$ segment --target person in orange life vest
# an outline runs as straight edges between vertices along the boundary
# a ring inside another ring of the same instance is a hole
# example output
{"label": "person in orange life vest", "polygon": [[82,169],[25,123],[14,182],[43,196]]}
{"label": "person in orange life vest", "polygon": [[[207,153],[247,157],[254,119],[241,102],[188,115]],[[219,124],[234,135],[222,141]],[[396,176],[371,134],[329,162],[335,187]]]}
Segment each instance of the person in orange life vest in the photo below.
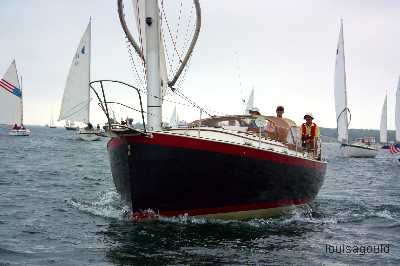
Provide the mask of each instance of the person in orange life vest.
{"label": "person in orange life vest", "polygon": [[302,147],[305,148],[314,150],[315,141],[320,138],[320,132],[319,128],[316,124],[312,122],[314,116],[310,113],[306,113],[308,114],[304,115],[304,119],[307,121],[301,125],[301,133]]}

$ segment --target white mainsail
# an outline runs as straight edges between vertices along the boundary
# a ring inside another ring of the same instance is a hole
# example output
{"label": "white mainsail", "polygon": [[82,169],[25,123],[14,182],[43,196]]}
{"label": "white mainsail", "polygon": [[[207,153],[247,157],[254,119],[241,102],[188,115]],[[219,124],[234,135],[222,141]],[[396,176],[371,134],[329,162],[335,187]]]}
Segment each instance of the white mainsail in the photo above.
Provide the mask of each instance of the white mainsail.
{"label": "white mainsail", "polygon": [[3,77],[0,81],[0,124],[12,125],[16,123],[21,126],[22,120],[22,92],[19,81],[17,71],[15,60],[13,60],[7,71]]}
{"label": "white mainsail", "polygon": [[382,109],[380,125],[380,142],[383,143],[387,143],[387,94],[385,97],[384,103]]}
{"label": "white mainsail", "polygon": [[395,119],[396,137],[396,142],[400,143],[400,76],[399,79],[396,93],[396,97],[395,114]]}
{"label": "white mainsail", "polygon": [[254,109],[254,89],[252,89],[248,99],[247,102],[246,108],[245,111],[245,115],[248,115],[249,113],[249,109],[250,111],[253,107]]}
{"label": "white mainsail", "polygon": [[337,122],[338,137],[338,141],[342,143],[348,143],[348,128],[347,105],[346,78],[345,63],[344,45],[343,30],[343,22],[341,22],[339,37],[336,54],[335,75],[334,85],[335,103],[336,118]]}
{"label": "white mainsail", "polygon": [[[137,28],[141,47],[143,55],[146,55],[146,43],[145,16],[145,0],[132,0],[136,21]],[[166,94],[168,87],[168,78],[164,48],[164,40],[160,31],[160,49],[159,53],[160,65],[161,92],[162,98]]]}
{"label": "white mainsail", "polygon": [[90,79],[90,68],[91,46],[91,23],[90,21],[81,39],[78,47],[72,61],[65,87],[61,106],[60,115],[58,120],[67,120],[88,123],[89,121],[90,97],[90,89],[89,85]]}

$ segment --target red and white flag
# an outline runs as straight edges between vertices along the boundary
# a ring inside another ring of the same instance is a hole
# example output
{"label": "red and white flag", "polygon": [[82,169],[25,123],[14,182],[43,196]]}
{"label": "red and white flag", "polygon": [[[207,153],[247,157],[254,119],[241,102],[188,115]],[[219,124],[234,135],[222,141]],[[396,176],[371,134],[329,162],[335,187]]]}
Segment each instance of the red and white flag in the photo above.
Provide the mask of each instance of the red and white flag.
{"label": "red and white flag", "polygon": [[397,145],[392,144],[391,146],[390,144],[390,152],[391,154],[395,154],[400,152],[400,147],[395,146]]}

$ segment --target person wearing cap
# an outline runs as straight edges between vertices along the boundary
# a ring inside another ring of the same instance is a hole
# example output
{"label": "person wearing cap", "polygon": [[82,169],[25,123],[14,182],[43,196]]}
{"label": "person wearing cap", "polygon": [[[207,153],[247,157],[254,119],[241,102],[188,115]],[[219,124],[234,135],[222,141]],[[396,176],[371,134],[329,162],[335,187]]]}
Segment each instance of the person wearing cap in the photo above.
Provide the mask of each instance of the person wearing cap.
{"label": "person wearing cap", "polygon": [[255,124],[255,120],[262,114],[258,111],[260,110],[256,107],[253,107],[248,110],[250,111],[248,111],[251,117],[246,123],[247,123],[248,129],[250,131],[254,131],[258,129],[257,125]]}
{"label": "person wearing cap", "polygon": [[257,107],[253,107],[249,109],[249,114],[254,117],[259,117],[257,116],[261,115],[258,108]]}
{"label": "person wearing cap", "polygon": [[314,149],[316,142],[320,137],[320,131],[318,126],[314,123],[312,121],[314,117],[311,113],[306,113],[303,118],[307,121],[301,125],[301,133],[302,147],[307,149],[308,150],[314,150]]}
{"label": "person wearing cap", "polygon": [[284,112],[284,107],[282,106],[277,106],[276,111],[277,118],[283,118],[282,116]]}

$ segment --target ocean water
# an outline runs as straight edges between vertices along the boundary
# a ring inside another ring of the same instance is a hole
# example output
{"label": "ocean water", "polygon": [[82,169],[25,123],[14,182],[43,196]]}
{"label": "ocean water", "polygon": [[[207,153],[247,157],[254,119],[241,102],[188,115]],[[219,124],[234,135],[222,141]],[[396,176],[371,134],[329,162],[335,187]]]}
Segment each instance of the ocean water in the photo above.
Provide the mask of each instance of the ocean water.
{"label": "ocean water", "polygon": [[32,127],[31,137],[10,137],[0,134],[0,265],[127,265],[206,264],[254,265],[273,264],[286,265],[290,264],[301,265],[385,264],[400,265],[400,168],[387,151],[382,150],[376,159],[346,159],[337,157],[338,144],[324,144],[324,153],[329,162],[325,182],[314,203],[306,208],[299,208],[284,216],[272,219],[257,219],[249,221],[226,221],[199,219],[187,217],[167,218],[152,222],[134,223],[128,219],[128,209],[119,199],[112,181],[106,149],[107,138],[92,143],[75,140],[72,132],[59,128]]}

